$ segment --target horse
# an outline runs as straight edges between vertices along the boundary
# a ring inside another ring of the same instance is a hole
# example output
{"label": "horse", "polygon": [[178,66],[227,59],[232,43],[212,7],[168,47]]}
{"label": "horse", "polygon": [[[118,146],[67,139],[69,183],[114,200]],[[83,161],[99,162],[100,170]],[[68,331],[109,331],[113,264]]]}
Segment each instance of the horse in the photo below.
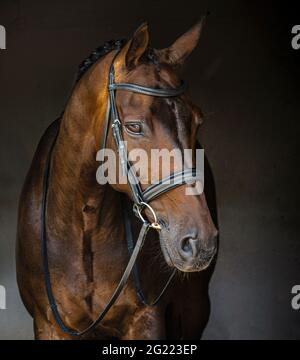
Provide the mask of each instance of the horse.
{"label": "horse", "polygon": [[[16,253],[17,282],[22,300],[33,321],[35,339],[124,339],[199,339],[208,321],[210,308],[208,286],[217,251],[217,230],[207,204],[205,193],[189,196],[185,192],[187,184],[173,187],[137,210],[148,233],[135,267],[135,278],[139,272],[139,286],[143,289],[145,298],[154,299],[167,281],[163,294],[154,305],[142,300],[133,277],[129,278],[128,259],[132,252],[128,252],[126,237],[129,222],[133,238],[139,237],[140,220],[130,209],[134,202],[135,193],[128,183],[99,184],[95,175],[99,166],[95,156],[105,140],[105,147],[117,153],[120,161],[121,152],[113,138],[121,134],[129,149],[140,148],[148,153],[153,149],[195,149],[197,145],[197,132],[203,121],[203,115],[199,107],[194,104],[186,90],[181,89],[180,71],[186,60],[198,43],[204,23],[202,19],[166,49],[155,49],[149,46],[148,23],[142,24],[128,41],[112,41],[99,48],[80,67],[79,75],[62,115],[49,126],[40,140],[22,190],[19,202]],[[107,106],[112,100],[118,113],[117,129],[107,125]],[[110,296],[120,284],[121,277],[123,282],[117,299]],[[105,313],[95,326],[91,326],[103,308]],[[141,184],[141,191],[147,192],[148,184]],[[125,82],[125,90],[117,86]],[[123,283],[125,267],[127,282]],[[109,81],[113,73],[114,83]],[[122,215],[125,211],[128,222]]]}

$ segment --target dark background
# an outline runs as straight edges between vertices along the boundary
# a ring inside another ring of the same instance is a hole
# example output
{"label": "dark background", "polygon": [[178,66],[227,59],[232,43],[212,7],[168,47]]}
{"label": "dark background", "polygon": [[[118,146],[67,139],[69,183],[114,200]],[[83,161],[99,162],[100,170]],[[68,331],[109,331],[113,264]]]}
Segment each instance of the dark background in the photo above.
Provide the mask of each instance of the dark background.
{"label": "dark background", "polygon": [[201,139],[214,174],[216,185],[220,235],[220,252],[210,291],[212,306],[211,317],[203,337],[207,339],[261,339],[300,338],[300,312],[291,308],[291,287],[300,283],[299,202],[299,161],[296,153],[299,136],[299,108],[300,52],[291,48],[291,28],[300,22],[294,2],[248,1],[141,1],[101,1],[97,0],[67,1],[0,0],[0,23],[7,28],[7,50],[0,50],[0,273],[0,282],[7,290],[7,310],[0,310],[0,339],[29,339],[33,336],[31,320],[20,301],[15,280],[14,248],[16,228],[16,212],[19,193],[38,141],[48,124],[60,114],[72,85],[78,64],[96,47],[109,39],[127,37],[145,20],[149,22],[153,47],[166,47],[193,24],[203,13],[211,12],[199,46],[186,66],[185,75],[195,102],[201,106],[207,118],[201,132]]}

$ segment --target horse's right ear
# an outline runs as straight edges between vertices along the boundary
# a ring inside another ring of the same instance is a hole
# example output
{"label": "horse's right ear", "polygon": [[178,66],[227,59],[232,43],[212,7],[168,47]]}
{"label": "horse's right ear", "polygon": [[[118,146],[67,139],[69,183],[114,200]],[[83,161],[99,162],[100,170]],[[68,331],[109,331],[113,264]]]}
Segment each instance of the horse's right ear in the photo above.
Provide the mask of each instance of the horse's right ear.
{"label": "horse's right ear", "polygon": [[159,57],[161,62],[165,62],[172,66],[181,66],[191,53],[197,45],[199,40],[206,20],[206,16],[203,16],[201,20],[195,24],[192,28],[182,35],[169,47],[164,49],[156,50],[156,52]]}
{"label": "horse's right ear", "polygon": [[149,44],[149,38],[148,25],[145,21],[134,33],[133,36],[126,44],[123,48],[120,53],[119,58],[123,65],[128,69],[132,68],[138,64],[142,56],[145,52]]}

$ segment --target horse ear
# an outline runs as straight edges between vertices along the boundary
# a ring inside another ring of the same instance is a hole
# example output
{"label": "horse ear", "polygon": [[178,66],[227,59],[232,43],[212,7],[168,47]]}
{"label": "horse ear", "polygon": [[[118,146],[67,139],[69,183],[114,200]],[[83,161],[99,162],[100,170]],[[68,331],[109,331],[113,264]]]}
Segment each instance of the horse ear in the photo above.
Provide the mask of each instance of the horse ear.
{"label": "horse ear", "polygon": [[161,61],[169,64],[173,66],[178,66],[182,65],[197,45],[201,35],[204,24],[205,24],[206,16],[204,16],[200,21],[196,23],[193,27],[177,39],[170,47],[156,51]]}
{"label": "horse ear", "polygon": [[149,42],[149,39],[148,24],[145,22],[135,31],[131,40],[127,43],[123,49],[122,53],[124,61],[124,65],[128,68],[132,68],[138,64],[140,59],[146,50],[148,46]]}

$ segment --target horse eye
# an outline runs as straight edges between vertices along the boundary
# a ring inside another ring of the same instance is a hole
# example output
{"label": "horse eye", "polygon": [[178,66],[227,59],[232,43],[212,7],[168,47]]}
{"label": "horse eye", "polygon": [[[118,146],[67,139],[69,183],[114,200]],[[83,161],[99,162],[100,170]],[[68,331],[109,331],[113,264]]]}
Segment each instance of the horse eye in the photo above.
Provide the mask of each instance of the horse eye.
{"label": "horse eye", "polygon": [[125,124],[125,127],[126,129],[129,133],[140,134],[142,133],[142,127],[140,123],[134,122],[130,122],[129,124],[129,122]]}

